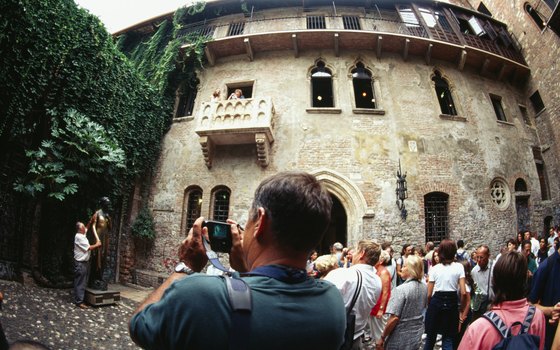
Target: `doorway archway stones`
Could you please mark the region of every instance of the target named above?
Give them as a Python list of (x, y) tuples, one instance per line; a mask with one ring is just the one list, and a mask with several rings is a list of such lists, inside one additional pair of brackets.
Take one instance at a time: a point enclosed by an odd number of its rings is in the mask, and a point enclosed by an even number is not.
[(347, 177), (335, 171), (325, 168), (321, 168), (310, 172), (321, 182), (330, 193), (338, 198), (346, 210), (347, 220), (347, 241), (349, 246), (354, 244), (364, 237), (363, 232), (363, 226), (365, 221), (373, 219), (375, 215), (372, 208), (368, 207), (366, 200), (361, 191), (355, 183)]

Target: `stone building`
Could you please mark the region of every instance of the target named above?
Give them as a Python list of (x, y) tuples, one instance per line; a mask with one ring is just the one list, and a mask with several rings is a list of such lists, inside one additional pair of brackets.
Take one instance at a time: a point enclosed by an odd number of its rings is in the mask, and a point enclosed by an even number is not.
[[(124, 246), (120, 277), (142, 284), (156, 284), (169, 268), (168, 258), (176, 256), (177, 245), (198, 216), (222, 220), (228, 217), (245, 222), (254, 190), (262, 179), (281, 170), (302, 170), (315, 174), (331, 193), (334, 203), (332, 224), (319, 248), (324, 253), (335, 240), (350, 245), (365, 237), (391, 241), (397, 250), (407, 241), (418, 245), (447, 238), (466, 240), (468, 250), (485, 242), (494, 252), (519, 230), (531, 229), (539, 234), (560, 220), (557, 154), (560, 150), (557, 141), (559, 104), (557, 82), (558, 35), (544, 24), (542, 29), (532, 23), (531, 9), (553, 8), (554, 1), (533, 0), (529, 7), (521, 1), (470, 1), (430, 2), (250, 0), (242, 3), (226, 0), (207, 3), (203, 22), (193, 23), (183, 30), (209, 36), (205, 52), (208, 63), (197, 74), (200, 83), (195, 90), (178, 91), (174, 121), (163, 143), (163, 149), (148, 197), (159, 234), (153, 245), (138, 254), (132, 244)], [(397, 173), (406, 174), (406, 190), (398, 201)], [(237, 89), (242, 89), (243, 99), (226, 99)], [(146, 21), (128, 30), (139, 30), (150, 26)], [(219, 99), (211, 99), (215, 90), (221, 91)]]

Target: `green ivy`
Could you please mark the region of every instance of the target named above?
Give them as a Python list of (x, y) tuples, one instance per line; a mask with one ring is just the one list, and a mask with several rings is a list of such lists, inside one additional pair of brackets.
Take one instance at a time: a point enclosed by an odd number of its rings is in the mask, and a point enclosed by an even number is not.
[[(160, 89), (166, 82), (154, 84), (120, 52), (98, 18), (81, 9), (71, 0), (5, 0), (0, 5), (0, 87), (0, 147), (5, 153), (0, 156), (4, 160), (26, 154), (28, 159), (26, 170), (19, 167), (10, 168), (2, 173), (4, 183), (11, 181), (16, 183), (16, 189), (31, 194), (39, 192), (61, 199), (81, 189), (69, 185), (71, 177), (88, 178), (88, 173), (73, 174), (74, 169), (66, 167), (74, 160), (58, 158), (61, 162), (36, 164), (43, 151), (54, 152), (46, 146), (58, 142), (52, 132), (61, 120), (58, 116), (74, 110), (84, 117), (102, 127), (115, 145), (124, 152), (123, 167), (110, 176), (90, 178), (96, 181), (95, 186), (118, 197), (130, 187), (134, 180), (152, 168), (159, 155), (161, 141), (170, 124), (173, 105), (168, 96), (163, 96)], [(16, 180), (38, 171), (42, 174), (39, 181)], [(63, 188), (55, 181), (65, 181)], [(58, 111), (56, 115), (47, 111)]]
[(153, 218), (151, 213), (147, 206), (143, 206), (139, 212), (133, 224), (132, 223), (131, 231), (134, 236), (143, 239), (150, 240), (154, 240), (156, 236), (155, 226)]
[(26, 155), (29, 159), (29, 169), (26, 177), (16, 179), (14, 187), (16, 191), (26, 193), (33, 196), (46, 190), (48, 196), (63, 201), (66, 195), (77, 193), (80, 184), (86, 184), (91, 181), (99, 181), (103, 176), (112, 179), (120, 178), (125, 168), (125, 153), (114, 141), (112, 136), (100, 125), (74, 110), (70, 110), (62, 116), (56, 111), (50, 111), (52, 125), (51, 130), (51, 138), (43, 140), (40, 146), (35, 150), (27, 150)]

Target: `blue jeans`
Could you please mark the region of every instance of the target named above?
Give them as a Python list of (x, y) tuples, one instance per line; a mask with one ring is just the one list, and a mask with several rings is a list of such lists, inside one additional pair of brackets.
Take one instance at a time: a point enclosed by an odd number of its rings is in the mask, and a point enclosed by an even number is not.
[(76, 304), (80, 304), (84, 302), (85, 290), (87, 281), (88, 263), (87, 261), (78, 261), (74, 260), (74, 301)]
[(426, 313), (425, 324), (426, 337), (424, 350), (431, 350), (435, 345), (437, 334), (442, 334), (442, 350), (452, 350), (455, 339), (457, 335), (458, 329), (459, 314), (458, 309), (458, 299), (457, 292), (436, 292), (432, 297)]

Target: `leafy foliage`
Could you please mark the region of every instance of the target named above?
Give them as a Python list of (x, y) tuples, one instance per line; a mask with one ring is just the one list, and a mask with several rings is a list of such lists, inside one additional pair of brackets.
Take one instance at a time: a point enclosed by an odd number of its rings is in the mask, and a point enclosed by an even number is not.
[(15, 191), (27, 193), (32, 196), (46, 189), (49, 196), (63, 201), (66, 196), (78, 192), (78, 183), (86, 184), (93, 180), (100, 180), (100, 175), (107, 176), (111, 179), (119, 178), (122, 174), (125, 167), (125, 153), (113, 140), (110, 134), (100, 125), (74, 110), (70, 110), (64, 115), (60, 117), (56, 110), (49, 113), (52, 119), (51, 138), (42, 141), (41, 145), (35, 150), (26, 150), (26, 156), (30, 159), (28, 173), (25, 178), (19, 178), (16, 182)]
[(155, 226), (153, 218), (151, 213), (147, 206), (143, 206), (139, 212), (133, 224), (132, 223), (131, 231), (134, 236), (143, 239), (154, 240), (156, 236)]
[[(2, 175), (8, 178), (1, 182), (8, 182), (24, 177), (29, 181), (17, 181), (16, 189), (31, 194), (43, 193), (60, 199), (80, 190), (79, 185), (89, 179), (97, 182), (95, 186), (100, 191), (118, 196), (138, 177), (151, 169), (159, 154), (161, 140), (170, 123), (173, 104), (154, 86), (165, 86), (165, 82), (148, 81), (115, 46), (111, 37), (97, 18), (78, 8), (72, 0), (5, 0), (0, 6), (0, 86), (0, 147), (7, 152), (0, 156), (8, 158), (19, 153), (27, 155), (28, 166), (5, 170)], [(95, 147), (103, 147), (112, 144), (124, 152), (123, 167), (110, 167), (113, 176), (92, 176), (87, 164), (76, 168), (74, 155), (63, 152), (59, 147), (63, 138), (71, 135), (54, 135), (53, 130), (65, 128), (67, 124), (59, 115), (65, 115), (74, 109), (83, 117), (106, 130), (106, 135), (100, 139), (90, 138), (89, 148), (97, 141), (101, 143)], [(38, 181), (28, 179), (29, 175), (38, 173)], [(92, 162), (105, 162), (109, 159), (91, 159)], [(75, 177), (83, 181), (69, 181)], [(160, 78), (165, 81), (169, 77), (165, 75)], [(81, 151), (74, 145), (74, 152)], [(111, 144), (105, 136), (112, 138)]]

